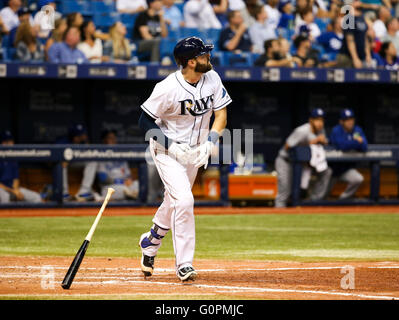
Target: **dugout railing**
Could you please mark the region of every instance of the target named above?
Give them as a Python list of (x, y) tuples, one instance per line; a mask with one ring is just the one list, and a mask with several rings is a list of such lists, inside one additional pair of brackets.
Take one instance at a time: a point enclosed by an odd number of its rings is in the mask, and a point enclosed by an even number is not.
[(326, 158), (328, 163), (339, 162), (354, 162), (358, 164), (369, 164), (371, 176), (370, 183), (370, 193), (368, 199), (361, 199), (361, 201), (347, 200), (336, 200), (332, 201), (328, 200), (313, 201), (300, 199), (300, 188), (303, 164), (309, 162), (311, 158), (311, 152), (310, 147), (304, 146), (296, 147), (291, 150), (292, 162), (292, 206), (307, 205), (349, 205), (354, 204), (358, 205), (389, 204), (399, 204), (399, 198), (386, 200), (380, 198), (380, 169), (383, 162), (396, 166), (396, 171), (398, 184), (397, 188), (399, 196), (399, 145), (376, 145), (370, 144), (368, 148), (367, 152), (344, 152), (336, 150), (331, 147), (326, 147)]
[[(105, 145), (28, 145), (0, 146), (0, 161), (16, 161), (20, 163), (41, 163), (51, 164), (52, 172), (52, 197), (51, 201), (38, 204), (19, 202), (13, 202), (6, 204), (0, 204), (0, 208), (23, 207), (89, 207), (99, 205), (94, 202), (74, 202), (72, 201), (64, 202), (62, 192), (63, 181), (62, 162), (69, 162), (108, 161), (128, 161), (136, 164), (138, 168), (139, 192), (138, 199), (134, 201), (120, 201), (110, 202), (109, 206), (149, 206), (158, 205), (158, 203), (147, 203), (148, 181), (148, 174), (146, 156), (150, 157), (147, 144), (126, 144), (113, 146)], [(216, 164), (220, 171), (220, 175), (221, 195), (219, 200), (196, 200), (196, 206), (223, 206), (229, 204), (228, 195), (228, 179), (229, 165)]]

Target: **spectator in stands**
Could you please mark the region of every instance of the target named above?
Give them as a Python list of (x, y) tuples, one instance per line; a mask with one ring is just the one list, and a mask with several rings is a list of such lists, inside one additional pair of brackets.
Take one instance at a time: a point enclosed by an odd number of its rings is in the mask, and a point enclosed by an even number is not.
[(116, 8), (119, 13), (133, 14), (141, 12), (147, 9), (148, 8), (147, 3), (145, 0), (116, 0)]
[[(133, 180), (131, 174), (128, 162), (126, 161), (99, 161), (97, 163), (96, 176), (99, 183), (101, 196), (96, 198), (96, 201), (104, 201), (108, 188), (112, 188), (116, 191), (113, 195), (113, 200), (118, 200), (137, 199), (139, 190), (138, 180)], [(117, 138), (116, 131), (112, 130), (105, 130), (102, 134), (102, 142), (107, 145), (117, 145)]]
[[(12, 161), (2, 160), (0, 163), (0, 203), (4, 204), (8, 203), (12, 201), (22, 201), (27, 202), (38, 203), (42, 202), (40, 194), (36, 192), (27, 189), (20, 186), (19, 175), (19, 169), (18, 162)], [(10, 146), (14, 145), (14, 139), (12, 133), (7, 130), (0, 134), (0, 139), (1, 145), (6, 146)]]
[(337, 67), (349, 67), (362, 68), (364, 65), (371, 66), (372, 62), (371, 55), (371, 46), (367, 37), (367, 32), (368, 28), (367, 24), (362, 15), (361, 8), (361, 4), (359, 0), (355, 0), (351, 3), (354, 9), (354, 28), (346, 28), (343, 30), (344, 36), (343, 45), (340, 52), (337, 56)]
[(373, 23), (373, 27), (376, 37), (380, 40), (384, 38), (387, 33), (387, 31), (386, 24), (391, 17), (391, 13), (390, 12), (385, 6), (381, 6), (378, 11), (378, 19)]
[(137, 52), (142, 53), (149, 52), (151, 56), (150, 59), (153, 62), (159, 62), (160, 58), (160, 53), (159, 48), (161, 39), (167, 37), (168, 33), (167, 27), (163, 15), (162, 4), (162, 0), (147, 0), (148, 9), (140, 13), (135, 22), (133, 33), (133, 39), (138, 41), (138, 47)]
[[(97, 162), (93, 161), (83, 162), (71, 162), (73, 163), (65, 162), (62, 163), (63, 171), (63, 197), (64, 201), (70, 201), (75, 199), (80, 202), (90, 201), (94, 201), (94, 195), (92, 191), (92, 186), (94, 182), (97, 166)], [(80, 123), (75, 123), (69, 127), (67, 136), (60, 137), (56, 139), (56, 144), (75, 144), (77, 145), (88, 144), (89, 142), (87, 131), (84, 125)], [(84, 167), (82, 181), (79, 190), (75, 196), (71, 196), (69, 192), (68, 169), (69, 165), (78, 168)]]
[(183, 15), (181, 11), (175, 4), (175, 0), (163, 0), (163, 4), (164, 18), (165, 22), (169, 27), (170, 29), (175, 30), (179, 29), (180, 27), (184, 27), (184, 22)]
[(361, 7), (363, 12), (372, 11), (377, 12), (380, 8), (383, 4), (384, 5), (389, 9), (393, 8), (392, 7), (390, 1), (391, 0), (360, 0), (361, 2)]
[[(52, 29), (52, 22), (63, 17), (60, 13), (56, 11), (56, 4), (54, 0), (39, 0), (37, 5), (39, 10), (36, 14), (34, 18), (34, 25), (40, 26), (38, 34), (39, 38), (48, 38)], [(43, 7), (47, 8), (48, 7), (52, 8), (53, 12), (47, 11), (43, 10)]]
[[(237, 9), (241, 14), (243, 18), (245, 24), (248, 28), (254, 24), (256, 20), (255, 19), (255, 14), (256, 8), (260, 5), (264, 6), (264, 2), (261, 0), (245, 0), (245, 6), (244, 8), (239, 10)], [(228, 10), (231, 11), (236, 11), (234, 10)]]
[(251, 41), (253, 45), (253, 52), (258, 53), (264, 53), (264, 44), (266, 40), (278, 38), (276, 34), (275, 29), (271, 29), (269, 24), (267, 22), (267, 14), (264, 6), (258, 5), (255, 14), (256, 21), (249, 29), (249, 33)]
[(80, 32), (81, 36), (81, 41), (78, 45), (77, 48), (84, 53), (89, 62), (94, 63), (98, 63), (105, 62), (109, 61), (109, 57), (103, 55), (103, 47), (102, 42), (99, 38), (95, 38), (95, 33), (96, 29), (93, 21), (87, 20), (82, 24)]
[(314, 17), (313, 13), (311, 9), (301, 12), (300, 15), (301, 19), (297, 21), (295, 28), (295, 33), (296, 35), (301, 34), (306, 36), (313, 42), (319, 35), (320, 37), (321, 32), (318, 26), (314, 21)]
[(279, 1), (280, 0), (267, 0), (265, 6), (264, 5), (267, 15), (267, 21), (268, 27), (272, 29), (272, 30), (276, 30), (280, 20), (281, 14), (278, 9)]
[(295, 65), (295, 63), (293, 59), (292, 59), (291, 50), (291, 43), (285, 38), (280, 38), (278, 39), (280, 46), (280, 54), (282, 59), (289, 59), (293, 61), (292, 62), (289, 66), (290, 67), (294, 67)]
[(249, 33), (247, 27), (244, 22), (242, 17), (240, 11), (230, 11), (228, 15), (229, 26), (222, 30), (220, 36), (219, 42), (219, 46), (222, 51), (229, 51), (238, 53), (241, 52), (252, 52), (252, 44)]
[(29, 22), (30, 20), (31, 14), (30, 10), (26, 7), (22, 7), (18, 10), (17, 15), (18, 13), (19, 24), (10, 30), (8, 35), (9, 37), (9, 41), (8, 46), (10, 47), (14, 47), (16, 33), (19, 25), (24, 22)]
[(213, 10), (216, 15), (216, 16), (221, 24), (222, 27), (225, 27), (228, 23), (227, 16), (229, 0), (209, 0), (209, 2), (212, 6)]
[(9, 0), (8, 2), (8, 6), (4, 7), (0, 12), (0, 16), (7, 31), (8, 32), (19, 25), (19, 20), (17, 12), (22, 6), (22, 1), (20, 0)]
[(84, 21), (84, 19), (81, 13), (79, 12), (72, 12), (74, 13), (70, 13), (66, 16), (67, 22), (68, 27), (72, 26), (76, 27), (80, 29)]
[[(367, 147), (368, 143), (365, 135), (363, 131), (359, 126), (355, 125), (355, 116), (353, 110), (349, 109), (341, 110), (339, 124), (334, 127), (330, 136), (330, 142), (336, 149), (344, 151), (358, 151), (363, 152), (367, 151)], [(333, 171), (333, 177), (330, 188), (338, 180), (343, 181), (348, 183), (347, 187), (344, 192), (340, 195), (340, 199), (347, 199), (353, 197), (356, 191), (364, 180), (363, 176), (355, 169), (356, 163), (344, 163), (335, 163), (330, 165)]]
[(315, 17), (320, 18), (326, 18), (330, 17), (331, 18), (336, 17), (339, 12), (339, 10), (333, 6), (334, 2), (338, 2), (338, 5), (341, 6), (341, 4), (340, 0), (335, 0), (331, 1), (331, 9), (335, 9), (336, 10), (335, 15), (328, 11), (325, 2), (322, 0), (297, 0), (296, 3), (296, 20), (300, 19), (299, 15), (305, 11), (309, 10), (310, 9), (313, 13)]
[(315, 67), (317, 66), (319, 61), (318, 60), (317, 54), (313, 49), (312, 51), (311, 42), (308, 37), (301, 35), (300, 35), (296, 37), (294, 41), (294, 45), (297, 50), (293, 57), (297, 67)]
[(88, 62), (83, 52), (78, 49), (77, 46), (80, 41), (80, 32), (78, 28), (74, 26), (69, 26), (66, 30), (63, 35), (63, 42), (54, 43), (49, 49), (48, 54), (49, 62), (56, 63), (71, 63), (75, 64), (80, 63), (84, 63)]
[(67, 22), (66, 18), (61, 18), (56, 20), (54, 26), (55, 26), (54, 31), (53, 29), (49, 38), (48, 38), (46, 42), (45, 47), (46, 60), (48, 60), (48, 51), (53, 44), (56, 43), (62, 42), (63, 36), (67, 28)]
[(188, 28), (207, 29), (211, 28), (216, 29), (221, 29), (222, 26), (215, 13), (211, 5), (208, 0), (188, 0), (185, 4), (183, 10), (185, 26)]
[(399, 23), (397, 18), (390, 18), (387, 22), (386, 26), (387, 28), (387, 32), (385, 36), (381, 39), (384, 42), (391, 41), (394, 45), (396, 48), (397, 52), (399, 52), (399, 37), (398, 33), (399, 29)]
[(277, 27), (280, 28), (294, 29), (294, 25), (295, 17), (293, 13), (294, 8), (291, 1), (289, 0), (280, 0), (278, 8), (281, 15), (280, 18), (279, 22)]
[(326, 53), (331, 54), (338, 54), (341, 49), (343, 40), (344, 38), (341, 25), (342, 21), (342, 18), (336, 18), (331, 21), (330, 26), (331, 31), (326, 31), (321, 34), (316, 40), (316, 42), (322, 45)]
[(26, 21), (19, 25), (16, 35), (15, 39), (16, 55), (17, 60), (25, 62), (40, 62), (44, 61), (44, 50), (43, 46), (39, 41), (37, 37), (39, 26), (31, 26), (30, 22)]
[[(284, 145), (280, 150), (275, 162), (275, 168), (277, 172), (278, 184), (278, 193), (276, 197), (275, 204), (276, 207), (286, 207), (291, 194), (292, 182), (292, 167), (290, 149), (299, 146), (322, 145), (326, 145), (328, 142), (324, 128), (324, 111), (318, 108), (311, 111), (308, 123), (307, 123), (296, 128), (289, 136), (286, 140)], [(332, 172), (330, 168), (327, 168), (315, 174), (316, 182), (310, 191), (310, 198), (313, 200), (319, 200), (324, 198), (327, 193)]]
[(378, 66), (388, 70), (399, 70), (399, 59), (397, 56), (397, 51), (395, 47), (392, 42), (387, 41), (383, 43), (380, 49), (379, 56), (380, 54), (381, 59)]
[(264, 54), (260, 55), (255, 62), (255, 66), (272, 67), (292, 67), (294, 63), (292, 56), (284, 56), (281, 51), (280, 43), (278, 39), (270, 39), (265, 41), (264, 46)]
[(110, 27), (109, 31), (110, 35), (110, 39), (104, 45), (104, 55), (108, 56), (112, 62), (117, 63), (123, 63), (127, 62), (131, 59), (131, 55), (130, 42), (126, 37), (127, 31), (126, 26), (120, 22), (116, 22)]

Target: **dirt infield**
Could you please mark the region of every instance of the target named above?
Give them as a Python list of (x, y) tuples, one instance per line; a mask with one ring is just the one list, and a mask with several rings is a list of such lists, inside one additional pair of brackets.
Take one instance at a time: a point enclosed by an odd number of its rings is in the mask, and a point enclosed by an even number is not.
[[(399, 299), (399, 262), (337, 262), (315, 263), (252, 261), (195, 260), (199, 277), (194, 283), (182, 284), (175, 275), (173, 259), (156, 259), (156, 269), (153, 277), (145, 280), (141, 273), (138, 259), (116, 258), (85, 258), (70, 290), (63, 290), (60, 285), (72, 258), (58, 257), (0, 257), (0, 298), (19, 296), (37, 298), (44, 296), (67, 298), (88, 298), (99, 296), (104, 298), (114, 295), (136, 299), (150, 299), (154, 297), (161, 299), (177, 298), (190, 299), (210, 298), (245, 299), (382, 299), (386, 300)], [(343, 289), (341, 286), (342, 278), (349, 273), (342, 273), (344, 267), (350, 265), (354, 271), (354, 289)]]
[[(331, 206), (327, 207), (309, 206), (307, 207), (281, 208), (261, 207), (246, 207), (242, 208), (234, 207), (195, 207), (195, 215), (207, 214), (214, 215), (239, 214), (321, 214), (374, 213), (388, 214), (387, 213), (399, 214), (399, 206)], [(19, 208), (15, 209), (0, 209), (0, 217), (38, 217), (77, 216), (92, 216), (97, 214), (99, 208)], [(118, 216), (141, 215), (153, 215), (157, 208), (153, 207), (140, 207), (136, 208), (126, 207), (108, 207), (103, 216)]]

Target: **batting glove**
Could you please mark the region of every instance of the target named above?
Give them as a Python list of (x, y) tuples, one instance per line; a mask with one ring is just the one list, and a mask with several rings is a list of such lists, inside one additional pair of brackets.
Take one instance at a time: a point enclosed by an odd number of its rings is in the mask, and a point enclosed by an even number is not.
[(206, 141), (206, 142), (202, 144), (196, 149), (197, 155), (197, 156), (193, 163), (196, 168), (198, 168), (204, 165), (204, 169), (206, 169), (208, 164), (208, 160), (211, 154), (213, 146), (214, 146), (213, 142), (209, 141)]
[(168, 150), (168, 154), (173, 158), (180, 162), (182, 164), (187, 164), (189, 161), (191, 148), (190, 148), (189, 144), (185, 143), (178, 143), (174, 142), (169, 146)]

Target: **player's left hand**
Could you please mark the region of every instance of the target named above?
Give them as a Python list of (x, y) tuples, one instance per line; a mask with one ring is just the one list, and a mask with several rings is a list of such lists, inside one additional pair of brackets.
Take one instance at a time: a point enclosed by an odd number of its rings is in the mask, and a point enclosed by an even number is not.
[(208, 160), (211, 154), (214, 144), (210, 141), (206, 141), (206, 142), (200, 145), (196, 150), (197, 155), (193, 163), (196, 168), (198, 168), (204, 165), (204, 169), (206, 169), (208, 164)]

